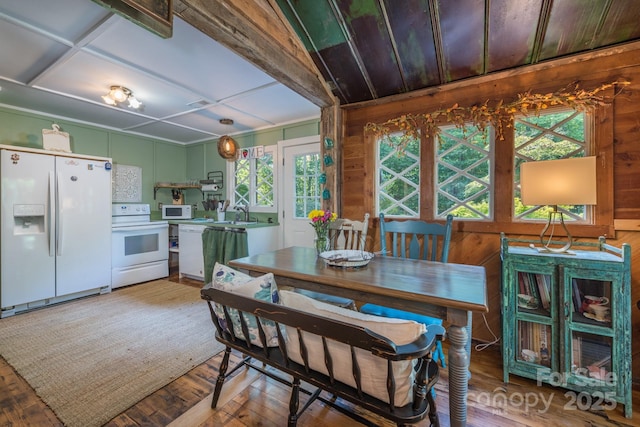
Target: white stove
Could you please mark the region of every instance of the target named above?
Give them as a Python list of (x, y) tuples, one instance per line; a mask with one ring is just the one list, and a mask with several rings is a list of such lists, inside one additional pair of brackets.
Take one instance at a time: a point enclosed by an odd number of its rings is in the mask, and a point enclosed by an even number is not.
[(115, 227), (129, 226), (141, 224), (146, 224), (150, 223), (150, 204), (112, 204), (112, 226)]
[(168, 245), (168, 221), (150, 221), (150, 206), (146, 204), (112, 204), (112, 288), (135, 284), (169, 276), (168, 261), (169, 256)]

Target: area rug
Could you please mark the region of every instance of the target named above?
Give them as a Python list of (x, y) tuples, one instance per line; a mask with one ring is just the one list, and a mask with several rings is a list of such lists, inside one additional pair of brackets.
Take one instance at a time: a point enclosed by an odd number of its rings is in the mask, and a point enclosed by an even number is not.
[(94, 296), (18, 315), (0, 320), (0, 353), (35, 390), (38, 395), (56, 414), (65, 425), (72, 427), (100, 426), (150, 394), (174, 380), (219, 352), (224, 348), (215, 340), (213, 326), (205, 300), (200, 299), (199, 288), (159, 280), (113, 291), (109, 294)]

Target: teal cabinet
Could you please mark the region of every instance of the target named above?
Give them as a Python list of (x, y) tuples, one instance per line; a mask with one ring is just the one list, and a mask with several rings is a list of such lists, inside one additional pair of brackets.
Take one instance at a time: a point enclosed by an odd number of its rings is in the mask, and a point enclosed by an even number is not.
[(540, 252), (531, 246), (534, 241), (507, 238), (501, 234), (502, 283), (502, 320), (503, 338), (502, 345), (504, 382), (509, 382), (509, 375), (514, 374), (570, 390), (565, 394), (569, 406), (580, 409), (606, 410), (615, 408), (619, 402), (623, 404), (625, 417), (632, 417), (631, 388), (631, 343), (630, 246), (624, 243), (620, 249), (608, 244), (602, 236), (597, 243), (574, 243), (571, 254)]

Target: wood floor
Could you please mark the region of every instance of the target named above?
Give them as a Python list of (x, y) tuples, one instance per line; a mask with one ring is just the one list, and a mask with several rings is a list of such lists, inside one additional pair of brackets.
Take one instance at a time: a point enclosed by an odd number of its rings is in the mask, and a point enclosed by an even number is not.
[[(139, 426), (227, 426), (232, 427), (251, 426), (278, 427), (286, 425), (288, 410), (289, 388), (253, 371), (240, 370), (226, 383), (217, 410), (210, 409), (211, 396), (221, 355), (217, 355), (141, 401), (109, 422), (108, 427)], [(473, 350), (471, 367), (472, 377), (469, 384), (468, 427), (499, 426), (512, 427), (523, 426), (640, 426), (640, 413), (630, 419), (623, 418), (621, 406), (606, 410), (579, 410), (587, 405), (588, 395), (577, 401), (566, 394), (566, 390), (536, 385), (535, 381), (512, 376), (509, 384), (503, 383), (499, 348), (494, 346), (482, 351)], [(62, 426), (55, 414), (37, 397), (32, 388), (0, 357), (0, 427), (19, 426)], [(301, 417), (298, 426), (334, 426), (349, 427), (363, 425), (334, 409), (316, 400)], [(442, 427), (449, 427), (447, 374), (444, 368), (437, 389), (437, 407)], [(354, 408), (374, 426), (391, 426), (390, 423)], [(171, 276), (171, 280), (200, 288), (201, 283)], [(640, 403), (640, 392), (635, 390), (633, 400)], [(427, 426), (429, 422), (425, 421), (419, 426)]]

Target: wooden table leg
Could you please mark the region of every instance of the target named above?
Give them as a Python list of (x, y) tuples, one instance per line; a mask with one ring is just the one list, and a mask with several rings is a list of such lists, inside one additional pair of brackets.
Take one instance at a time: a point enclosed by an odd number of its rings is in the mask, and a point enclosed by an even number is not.
[(468, 339), (467, 327), (466, 322), (463, 326), (457, 325), (452, 325), (448, 327), (447, 337), (450, 343), (448, 359), (449, 379), (449, 389), (450, 425), (453, 427), (466, 426), (469, 358), (466, 350)]

